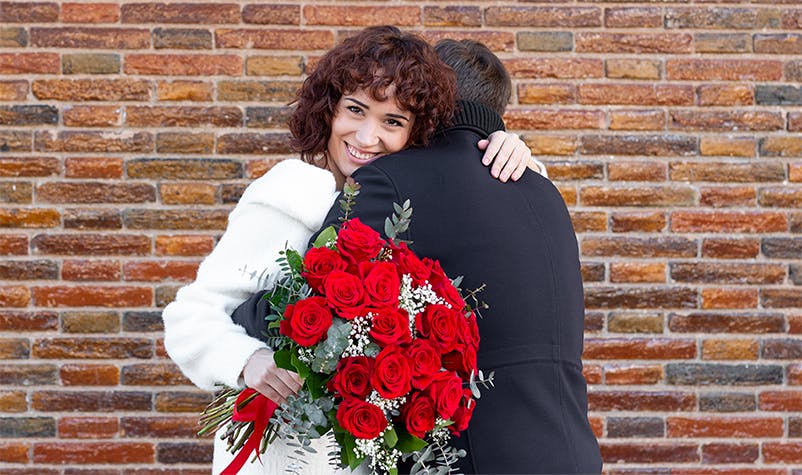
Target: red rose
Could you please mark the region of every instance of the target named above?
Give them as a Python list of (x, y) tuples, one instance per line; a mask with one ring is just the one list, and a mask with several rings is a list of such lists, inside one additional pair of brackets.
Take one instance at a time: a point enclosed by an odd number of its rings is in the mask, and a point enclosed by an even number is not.
[(373, 263), (366, 263), (360, 264), (360, 272), (365, 271), (363, 279), (365, 290), (370, 298), (372, 304), (377, 307), (393, 306), (397, 306), (399, 297), (401, 284), (396, 265), (389, 262), (377, 262)]
[(401, 275), (408, 274), (412, 277), (413, 285), (420, 286), (429, 278), (430, 270), (403, 242), (402, 245), (393, 249), (393, 262), (397, 263), (398, 267), (398, 271)]
[(442, 356), (443, 367), (451, 371), (455, 371), (464, 379), (469, 379), (472, 372), (476, 374), (477, 368), (477, 354), (475, 349), (470, 345), (458, 345), (455, 351), (450, 352)]
[(458, 319), (464, 318), (459, 312), (444, 305), (438, 304), (432, 304), (427, 306), (425, 310), (416, 316), (416, 328), (419, 333), (425, 337), (428, 337), (439, 346), (442, 353), (447, 353), (453, 350), (457, 341), (458, 334), (461, 322)]
[(306, 280), (311, 288), (318, 293), (323, 293), (323, 283), (328, 274), (335, 270), (346, 270), (347, 264), (337, 252), (325, 247), (311, 248), (304, 257), (303, 270), (301, 274)]
[(365, 439), (372, 439), (380, 435), (387, 425), (387, 420), (382, 410), (375, 405), (359, 399), (351, 397), (347, 397), (338, 406), (336, 417), (339, 424), (356, 438)]
[(465, 308), (466, 304), (459, 292), (446, 275), (439, 262), (440, 261), (424, 258), (423, 262), (430, 268), (430, 272), (429, 281), (437, 295), (443, 298), (456, 310), (461, 310)]
[(436, 415), (433, 400), (428, 396), (422, 393), (415, 393), (410, 400), (402, 407), (402, 416), (408, 432), (416, 437), (423, 438), (425, 434), (434, 428)]
[(334, 308), (338, 315), (346, 319), (351, 319), (362, 314), (367, 303), (363, 285), (361, 280), (356, 276), (340, 270), (335, 270), (328, 275), (324, 283), (325, 297), (329, 305)]
[(450, 419), (459, 406), (460, 401), (463, 396), (462, 380), (455, 372), (449, 371), (442, 371), (435, 375), (432, 382), (426, 389), (426, 393), (430, 395), (434, 401), (437, 412), (443, 419)]
[(389, 399), (393, 399), (407, 394), (411, 389), (411, 368), (409, 360), (400, 347), (392, 345), (384, 348), (376, 357), (372, 381), (373, 388), (383, 397)]
[(333, 378), (329, 383), (330, 390), (341, 397), (348, 397), (365, 398), (371, 393), (372, 389), (370, 379), (373, 369), (374, 359), (364, 356), (345, 357), (339, 361)]
[(407, 353), (411, 361), (412, 367), (412, 385), (418, 389), (423, 389), (430, 383), (432, 379), (441, 369), (441, 359), (439, 349), (426, 339), (418, 338), (407, 348)]
[(452, 434), (458, 436), (460, 432), (465, 430), (468, 426), (476, 404), (469, 389), (464, 389), (463, 397), (458, 408), (457, 408), (451, 420), (455, 423), (448, 427)]
[(479, 328), (478, 327), (476, 315), (472, 312), (469, 317), (465, 321), (466, 325), (461, 333), (462, 341), (467, 344), (473, 347), (474, 351), (478, 351), (480, 340)]
[(314, 296), (298, 301), (297, 303), (288, 305), (284, 313), (284, 318), (280, 323), (280, 332), (290, 338), (301, 346), (310, 347), (324, 339), (332, 322), (332, 315), (326, 304), (326, 298)]
[(371, 228), (364, 224), (356, 217), (345, 222), (338, 233), (337, 246), (342, 256), (354, 263), (366, 261), (375, 258), (385, 243), (379, 234)]
[(370, 310), (373, 315), (369, 334), (376, 342), (381, 347), (404, 344), (412, 341), (412, 337), (409, 325), (409, 317), (405, 311), (389, 307)]

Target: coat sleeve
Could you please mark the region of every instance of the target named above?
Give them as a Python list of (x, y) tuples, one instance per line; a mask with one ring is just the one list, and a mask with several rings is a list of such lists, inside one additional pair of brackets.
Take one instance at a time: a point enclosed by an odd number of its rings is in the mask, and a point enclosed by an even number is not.
[(317, 169), (311, 171), (303, 168), (312, 166), (298, 162), (302, 165), (279, 166), (250, 185), (229, 217), (228, 227), (213, 251), (201, 264), (195, 281), (179, 290), (174, 301), (164, 308), (165, 350), (189, 379), (200, 388), (210, 390), (221, 383), (231, 387), (241, 387), (240, 373), (251, 354), (266, 345), (257, 338), (250, 337), (244, 328), (232, 322), (230, 315), (236, 307), (257, 291), (270, 286), (278, 275), (279, 269), (276, 259), (285, 247), (303, 251), (311, 233), (318, 228), (335, 196), (334, 181), (330, 173)]

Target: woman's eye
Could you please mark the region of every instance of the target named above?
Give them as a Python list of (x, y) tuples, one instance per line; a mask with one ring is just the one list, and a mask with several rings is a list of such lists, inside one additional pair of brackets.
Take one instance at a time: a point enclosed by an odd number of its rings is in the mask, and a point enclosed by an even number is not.
[(347, 110), (348, 110), (353, 113), (358, 114), (359, 114), (363, 111), (362, 110), (360, 107), (351, 105), (353, 106), (346, 106)]
[(393, 119), (387, 119), (387, 124), (390, 125), (394, 127), (403, 127), (403, 125), (400, 121)]

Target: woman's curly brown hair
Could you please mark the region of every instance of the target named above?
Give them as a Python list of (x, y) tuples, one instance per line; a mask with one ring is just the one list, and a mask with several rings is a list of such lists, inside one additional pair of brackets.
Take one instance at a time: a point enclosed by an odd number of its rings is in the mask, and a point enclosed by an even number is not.
[(289, 120), (293, 148), (300, 153), (302, 159), (308, 162), (319, 156), (325, 157), (335, 109), (341, 97), (360, 89), (368, 91), (375, 100), (386, 100), (385, 90), (393, 84), (395, 99), (401, 108), (413, 114), (415, 118), (407, 145), (425, 145), (429, 136), (439, 127), (450, 123), (454, 113), (456, 100), (456, 83), (453, 71), (441, 61), (432, 47), (417, 35), (402, 32), (391, 25), (368, 28), (347, 39), (324, 55), (298, 91), (295, 102), (296, 107)]

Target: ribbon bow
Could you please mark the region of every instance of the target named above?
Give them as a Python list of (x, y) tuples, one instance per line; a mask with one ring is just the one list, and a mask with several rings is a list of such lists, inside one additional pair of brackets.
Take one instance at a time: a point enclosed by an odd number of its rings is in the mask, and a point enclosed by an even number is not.
[[(236, 399), (233, 411), (232, 421), (243, 422), (254, 422), (253, 431), (246, 442), (229, 465), (221, 471), (221, 475), (236, 475), (247, 461), (250, 454), (255, 451), (258, 459), (261, 440), (268, 423), (278, 405), (271, 400), (255, 390), (250, 388), (245, 388)], [(252, 397), (250, 402), (245, 402)]]

